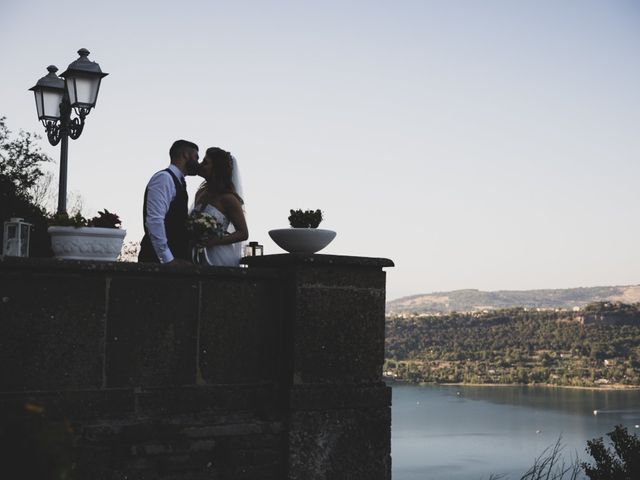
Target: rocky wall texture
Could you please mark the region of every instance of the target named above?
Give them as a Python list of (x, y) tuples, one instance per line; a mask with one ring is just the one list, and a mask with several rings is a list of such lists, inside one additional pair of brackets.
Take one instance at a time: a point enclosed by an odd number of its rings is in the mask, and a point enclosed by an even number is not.
[[(389, 260), (353, 257), (274, 255), (247, 259), (248, 268), (171, 267), (140, 264), (103, 263), (7, 258), (0, 262), (0, 405), (5, 462), (29, 466), (28, 446), (78, 479), (390, 479), (390, 391), (381, 381), (384, 345), (385, 266), (393, 265)], [(40, 440), (54, 436), (56, 425), (63, 425), (52, 446)], [(30, 441), (23, 444), (14, 440), (22, 435)]]

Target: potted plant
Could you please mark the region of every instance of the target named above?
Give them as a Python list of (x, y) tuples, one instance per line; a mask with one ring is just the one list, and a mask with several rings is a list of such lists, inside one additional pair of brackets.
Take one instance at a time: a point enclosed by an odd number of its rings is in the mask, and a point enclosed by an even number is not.
[(52, 248), (55, 258), (79, 260), (116, 261), (121, 251), (126, 231), (121, 228), (121, 221), (117, 215), (105, 209), (104, 211), (99, 211), (97, 216), (87, 220), (79, 211), (73, 217), (65, 213), (54, 214), (50, 219), (48, 231), (51, 237)]
[(323, 249), (337, 236), (335, 231), (317, 228), (324, 218), (321, 210), (308, 210), (304, 211), (299, 209), (290, 211), (289, 221), (291, 228), (270, 230), (269, 234), (273, 241), (284, 250), (290, 253), (294, 253), (313, 254)]

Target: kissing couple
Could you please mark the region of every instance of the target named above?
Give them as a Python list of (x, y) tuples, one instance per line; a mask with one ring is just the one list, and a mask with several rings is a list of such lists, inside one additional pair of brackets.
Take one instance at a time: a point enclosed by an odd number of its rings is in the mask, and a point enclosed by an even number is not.
[[(145, 190), (143, 208), (144, 236), (142, 240), (138, 261), (174, 265), (187, 265), (193, 263), (216, 266), (238, 266), (242, 253), (242, 242), (248, 238), (248, 230), (244, 213), (244, 205), (237, 162), (231, 153), (216, 147), (208, 148), (202, 161), (198, 164), (199, 148), (195, 143), (184, 140), (176, 140), (169, 150), (170, 166), (154, 174), (149, 181)], [(185, 177), (198, 175), (204, 179), (198, 190), (190, 213)], [(194, 238), (189, 226), (196, 218), (209, 224), (215, 233), (201, 238)]]

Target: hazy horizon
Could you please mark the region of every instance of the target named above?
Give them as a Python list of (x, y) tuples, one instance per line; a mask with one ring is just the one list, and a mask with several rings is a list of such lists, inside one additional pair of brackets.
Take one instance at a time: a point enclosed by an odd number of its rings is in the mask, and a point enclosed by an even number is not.
[[(7, 0), (0, 8), (0, 42), (5, 71), (0, 92), (0, 110), (12, 131), (25, 130), (45, 134), (37, 120), (31, 88), (51, 63), (64, 70), (82, 46), (109, 76), (104, 79), (96, 109), (89, 115), (83, 135), (69, 145), (69, 192), (82, 197), (87, 215), (105, 207), (120, 214), (129, 240), (140, 240), (142, 233), (142, 195), (149, 177), (168, 163), (168, 148), (177, 137), (199, 143), (202, 152), (211, 145), (229, 149), (237, 157), (243, 179), (250, 238), (265, 245), (265, 253), (282, 253), (266, 232), (286, 226), (289, 208), (322, 208), (326, 218), (321, 227), (337, 230), (336, 240), (321, 253), (392, 258), (397, 267), (388, 269), (387, 298), (470, 288), (488, 291), (640, 284), (639, 223), (640, 134), (640, 3), (632, 1), (481, 1), (323, 2), (249, 1), (245, 2), (159, 1), (92, 3)], [(58, 162), (59, 149), (41, 140), (42, 149)], [(188, 179), (191, 199), (200, 181)]]
[(415, 297), (425, 295), (432, 295), (442, 293), (447, 293), (463, 291), (476, 291), (484, 293), (511, 292), (522, 292), (544, 290), (567, 290), (593, 288), (606, 288), (613, 287), (617, 288), (622, 287), (633, 287), (640, 286), (640, 282), (636, 284), (622, 285), (602, 285), (584, 286), (560, 288), (547, 288), (525, 289), (508, 289), (486, 290), (474, 288), (460, 288), (453, 290), (444, 290), (425, 292), (421, 292), (413, 294), (404, 295), (393, 299), (387, 297), (387, 301), (398, 300), (404, 298)]

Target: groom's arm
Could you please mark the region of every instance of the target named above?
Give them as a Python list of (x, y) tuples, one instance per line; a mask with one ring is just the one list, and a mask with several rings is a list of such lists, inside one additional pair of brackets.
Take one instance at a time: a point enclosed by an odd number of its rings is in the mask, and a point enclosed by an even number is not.
[(146, 206), (147, 216), (145, 220), (145, 225), (147, 229), (152, 246), (161, 264), (172, 262), (175, 259), (169, 247), (165, 225), (165, 219), (172, 200), (176, 193), (174, 184), (170, 176), (167, 172), (159, 172), (151, 178), (147, 188), (147, 202)]

